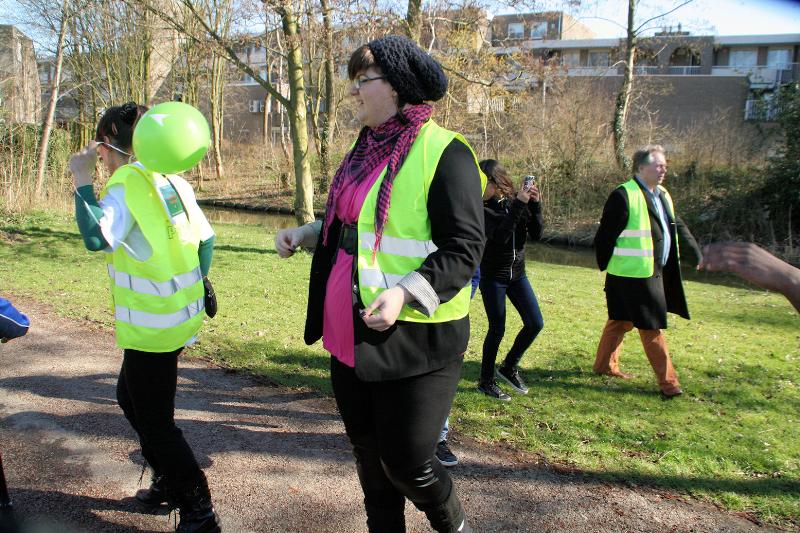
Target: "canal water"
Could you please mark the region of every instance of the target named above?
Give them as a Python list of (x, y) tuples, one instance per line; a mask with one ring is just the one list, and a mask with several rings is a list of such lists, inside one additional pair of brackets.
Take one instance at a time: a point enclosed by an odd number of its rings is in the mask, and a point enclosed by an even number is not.
[[(530, 242), (525, 247), (527, 260), (567, 266), (575, 266), (593, 269), (597, 268), (595, 256), (593, 248), (585, 247), (573, 247), (569, 246)], [(273, 232), (281, 229), (295, 227), (297, 223), (292, 215), (214, 207), (208, 206), (203, 206), (203, 211), (212, 223), (217, 222), (262, 226), (267, 230)], [(682, 269), (684, 280), (738, 287), (749, 287), (749, 285), (733, 275), (729, 274), (698, 272), (685, 264)]]
[[(203, 211), (211, 222), (231, 223), (261, 226), (270, 231), (294, 227), (297, 223), (292, 215), (242, 210), (207, 206), (203, 206)], [(597, 268), (594, 253), (591, 248), (562, 246), (540, 243), (527, 243), (526, 248), (526, 259), (554, 264), (592, 268)]]

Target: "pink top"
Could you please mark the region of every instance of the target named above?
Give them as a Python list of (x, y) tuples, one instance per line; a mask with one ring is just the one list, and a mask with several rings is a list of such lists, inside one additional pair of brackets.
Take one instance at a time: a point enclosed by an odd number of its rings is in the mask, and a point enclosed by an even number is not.
[[(324, 304), (323, 333), (323, 347), (346, 366), (354, 367), (354, 331), (352, 301), (352, 273), (354, 257), (347, 254), (343, 249), (339, 249), (327, 283)], [(335, 204), (335, 215), (343, 224), (352, 224), (357, 222), (364, 201), (369, 191), (388, 162), (388, 158), (378, 166), (370, 175), (359, 183), (351, 182), (343, 185)]]

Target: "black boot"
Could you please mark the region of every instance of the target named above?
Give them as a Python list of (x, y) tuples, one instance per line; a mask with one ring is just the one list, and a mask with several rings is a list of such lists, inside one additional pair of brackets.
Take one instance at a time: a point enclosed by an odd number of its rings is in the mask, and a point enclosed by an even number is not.
[(426, 515), (433, 529), (440, 533), (471, 533), (472, 531), (467, 522), (465, 513), (457, 496), (454, 487), (452, 487), (448, 498), (441, 504), (422, 507), (418, 506)]
[(180, 515), (180, 521), (175, 533), (221, 533), (221, 529), (212, 505), (210, 492), (204, 474), (199, 482), (187, 489), (176, 489), (173, 505), (177, 507)]
[(135, 498), (141, 503), (147, 506), (156, 507), (168, 502), (167, 487), (165, 475), (158, 475), (154, 474), (152, 478), (152, 483), (148, 489), (141, 489), (136, 493)]

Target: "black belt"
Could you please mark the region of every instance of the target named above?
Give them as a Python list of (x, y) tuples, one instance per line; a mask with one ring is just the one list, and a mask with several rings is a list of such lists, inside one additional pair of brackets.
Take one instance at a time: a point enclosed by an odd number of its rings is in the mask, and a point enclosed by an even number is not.
[(343, 249), (348, 255), (356, 255), (358, 242), (358, 232), (356, 224), (342, 224), (339, 235), (337, 247)]

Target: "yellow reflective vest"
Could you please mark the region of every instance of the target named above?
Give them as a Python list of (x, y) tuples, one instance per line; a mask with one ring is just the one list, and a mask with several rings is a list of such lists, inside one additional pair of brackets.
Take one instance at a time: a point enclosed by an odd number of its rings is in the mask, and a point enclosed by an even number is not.
[[(632, 178), (620, 186), (626, 191), (628, 203), (628, 220), (626, 226), (617, 239), (613, 253), (607, 267), (607, 273), (618, 276), (636, 278), (644, 278), (651, 277), (654, 273), (654, 248), (650, 221), (645, 194), (641, 189), (636, 180)], [(666, 200), (671, 214), (674, 218), (674, 209), (671, 197), (664, 187), (659, 186), (659, 190)], [(677, 251), (677, 240), (675, 244)]]
[(136, 165), (126, 165), (116, 170), (103, 190), (103, 196), (111, 186), (120, 185), (124, 187), (126, 205), (152, 250), (152, 255), (144, 262), (132, 257), (123, 245), (107, 255), (107, 265), (110, 278), (117, 345), (121, 348), (152, 352), (170, 352), (182, 347), (199, 331), (204, 317), (204, 290), (198, 256), (199, 230), (186, 220), (176, 224), (172, 220), (163, 205), (156, 187), (154, 174)]
[[(428, 255), (437, 250), (432, 238), (427, 202), (429, 189), (440, 158), (446, 147), (456, 138), (469, 147), (467, 141), (459, 134), (442, 128), (432, 120), (428, 120), (422, 127), (393, 183), (387, 221), (382, 234), (380, 248), (373, 254), (376, 239), (374, 219), (378, 194), (387, 169), (382, 172), (366, 196), (357, 221), (358, 236), (357, 271), (361, 301), (367, 307), (383, 291), (396, 285), (404, 276), (420, 267)], [(468, 314), (471, 287), (469, 282), (453, 299), (439, 305), (431, 317), (405, 304), (397, 320), (415, 322), (444, 322), (462, 318)], [(486, 185), (486, 176), (480, 171), (482, 190)]]

